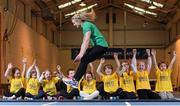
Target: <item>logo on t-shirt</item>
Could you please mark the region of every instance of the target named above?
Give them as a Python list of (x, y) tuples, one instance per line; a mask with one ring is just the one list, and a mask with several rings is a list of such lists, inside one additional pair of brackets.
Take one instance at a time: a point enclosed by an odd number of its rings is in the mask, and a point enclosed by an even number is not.
[(140, 82), (147, 81), (147, 77), (139, 77), (139, 80)]
[(105, 83), (105, 85), (110, 87), (114, 86), (114, 81), (109, 81)]
[(168, 81), (168, 76), (160, 76), (160, 81)]

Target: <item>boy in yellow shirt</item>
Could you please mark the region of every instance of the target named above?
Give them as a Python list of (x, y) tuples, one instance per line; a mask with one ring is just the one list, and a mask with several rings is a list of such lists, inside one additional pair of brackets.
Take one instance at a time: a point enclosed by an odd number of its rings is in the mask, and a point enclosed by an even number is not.
[(119, 97), (121, 95), (122, 89), (119, 88), (118, 81), (118, 73), (120, 69), (120, 64), (116, 61), (119, 61), (118, 58), (117, 54), (114, 54), (114, 57), (117, 65), (116, 70), (117, 71), (113, 72), (113, 68), (111, 64), (108, 64), (104, 66), (104, 70), (105, 74), (104, 73), (103, 74), (101, 70), (103, 63), (104, 65), (105, 59), (102, 58), (100, 61), (100, 63), (97, 69), (97, 72), (98, 74), (101, 78), (103, 82), (103, 87), (101, 84), (98, 89), (100, 91), (100, 95), (105, 99), (110, 99), (112, 97)]
[(135, 73), (136, 81), (136, 88), (139, 99), (161, 99), (161, 97), (157, 94), (156, 93), (151, 91), (151, 89), (149, 81), (149, 75), (151, 68), (152, 64), (152, 60), (150, 54), (150, 50), (148, 49), (146, 49), (146, 52), (148, 56), (147, 65), (146, 65), (144, 61), (139, 61), (138, 66), (137, 63), (136, 56), (137, 52), (136, 49), (133, 49), (133, 53), (132, 64), (131, 63), (134, 73)]
[[(59, 94), (58, 95), (59, 97), (62, 96), (67, 99), (73, 99), (74, 97), (78, 97), (79, 95), (79, 86), (78, 89), (76, 89), (72, 87), (69, 85), (67, 85), (63, 82), (62, 82), (58, 84), (59, 88), (61, 85), (61, 89)], [(75, 70), (71, 68), (67, 70), (67, 77), (68, 79), (72, 79), (73, 78), (75, 74)], [(57, 68), (58, 70), (59, 75), (61, 78), (65, 78), (65, 75), (62, 73), (61, 68)]]
[[(23, 61), (23, 68), (22, 75), (19, 68), (15, 67), (13, 67), (12, 63), (9, 63), (6, 71), (4, 76), (6, 77), (4, 78), (7, 78), (10, 84), (10, 91), (6, 92), (5, 95), (4, 97), (3, 95), (3, 99), (9, 99), (7, 100), (18, 99), (23, 99), (25, 94), (25, 81), (24, 79), (26, 67), (26, 60), (27, 62), (26, 58), (23, 58), (22, 63)], [(11, 76), (10, 74), (11, 71)]]
[(156, 82), (155, 91), (158, 92), (162, 99), (174, 99), (174, 97), (172, 93), (170, 93), (174, 91), (173, 90), (171, 80), (171, 74), (173, 65), (176, 59), (176, 54), (174, 50), (173, 54), (173, 57), (168, 67), (167, 64), (163, 62), (159, 64), (159, 67), (156, 60), (156, 51), (154, 50), (152, 50), (151, 54), (152, 54), (156, 70), (156, 76), (157, 80)]

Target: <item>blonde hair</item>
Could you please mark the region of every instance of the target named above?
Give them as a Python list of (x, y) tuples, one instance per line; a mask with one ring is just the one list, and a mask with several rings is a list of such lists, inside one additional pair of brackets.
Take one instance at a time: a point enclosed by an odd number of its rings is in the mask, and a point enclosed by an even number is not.
[(72, 17), (72, 21), (74, 18), (75, 20), (78, 19), (84, 21), (88, 20), (91, 21), (95, 21), (96, 17), (96, 15), (93, 9), (91, 9), (91, 12), (84, 12), (76, 14)]

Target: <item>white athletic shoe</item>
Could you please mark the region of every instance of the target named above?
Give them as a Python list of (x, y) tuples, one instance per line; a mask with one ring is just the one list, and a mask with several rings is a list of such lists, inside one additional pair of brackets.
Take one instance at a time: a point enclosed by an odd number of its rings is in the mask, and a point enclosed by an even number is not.
[(16, 100), (22, 100), (22, 96), (18, 97), (17, 96)]
[(72, 79), (64, 78), (62, 79), (65, 84), (77, 89), (78, 87), (78, 81)]
[(53, 97), (49, 96), (47, 96), (48, 101), (49, 100), (52, 100)]
[(11, 100), (16, 99), (16, 96), (14, 95), (10, 97), (7, 97), (7, 100)]
[(24, 100), (33, 100), (33, 98), (25, 97), (24, 96)]
[(88, 97), (84, 97), (86, 98), (83, 98), (83, 100), (92, 100), (92, 99)]
[(3, 96), (2, 99), (6, 100), (10, 97)]

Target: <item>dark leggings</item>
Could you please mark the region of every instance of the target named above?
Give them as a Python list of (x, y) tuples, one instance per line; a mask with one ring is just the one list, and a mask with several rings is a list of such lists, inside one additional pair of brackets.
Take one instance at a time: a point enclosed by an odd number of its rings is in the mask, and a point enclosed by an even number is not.
[(43, 99), (41, 98), (46, 97), (46, 95), (44, 91), (43, 90), (39, 90), (38, 95), (33, 95), (29, 93), (27, 93), (26, 92), (25, 97), (36, 99)]
[(10, 97), (14, 95), (17, 97), (24, 97), (25, 93), (25, 90), (26, 89), (23, 88), (19, 89), (16, 93), (12, 93), (8, 91), (8, 92), (5, 93), (6, 98), (7, 97)]
[(105, 99), (109, 99), (111, 97), (117, 97), (121, 98), (122, 96), (122, 91), (123, 93), (122, 89), (117, 89), (116, 91), (112, 93), (106, 92), (104, 90), (103, 95), (100, 95)]
[(66, 90), (61, 90), (59, 96), (62, 96), (67, 99), (73, 99), (73, 97), (75, 97), (79, 96), (79, 90), (74, 88), (71, 90), (72, 91), (68, 93)]
[(152, 90), (144, 89), (139, 89), (141, 90), (137, 90), (137, 92), (139, 99), (161, 99), (161, 98), (157, 93), (150, 91)]
[(107, 49), (107, 47), (97, 46), (99, 45), (95, 46), (88, 51), (86, 51), (86, 53), (82, 58), (78, 68), (75, 75), (74, 76), (75, 80), (79, 81), (81, 78), (86, 72), (87, 67), (89, 63), (95, 60), (103, 55), (103, 53), (105, 53)]
[(121, 92), (123, 92), (121, 88), (117, 89), (115, 92), (111, 93), (104, 91), (104, 84), (103, 83), (99, 84), (99, 86), (97, 88), (97, 89), (100, 93), (100, 95), (101, 95), (103, 99), (109, 99), (111, 97), (117, 97), (121, 98), (123, 95), (123, 93)]
[(56, 84), (56, 88), (59, 93), (61, 90), (67, 90), (67, 86), (66, 85), (63, 81), (59, 80)]
[(121, 96), (120, 95), (119, 99), (136, 99), (137, 98), (135, 93), (133, 92), (122, 91)]

